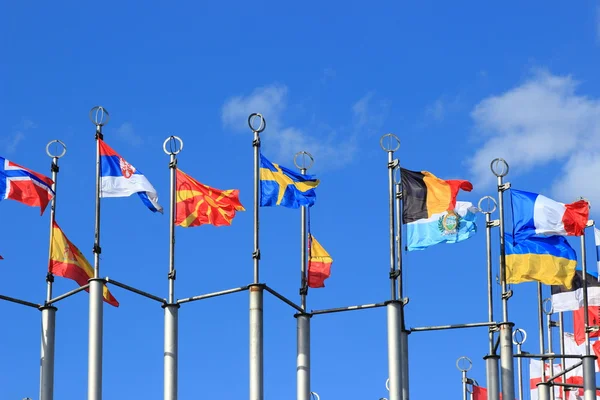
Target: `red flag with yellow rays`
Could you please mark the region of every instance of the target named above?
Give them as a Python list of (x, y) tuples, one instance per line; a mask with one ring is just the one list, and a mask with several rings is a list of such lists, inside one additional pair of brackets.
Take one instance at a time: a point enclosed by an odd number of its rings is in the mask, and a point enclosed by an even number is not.
[(190, 227), (199, 226), (205, 224), (211, 224), (217, 226), (230, 226), (237, 211), (246, 211), (239, 199), (239, 190), (221, 190), (207, 186), (197, 181), (177, 168), (176, 175), (176, 211), (175, 224), (184, 227)]
[[(93, 278), (94, 272), (92, 267), (77, 247), (70, 242), (56, 222), (54, 222), (51, 234), (51, 242), (49, 270), (54, 275), (72, 279), (82, 286), (88, 284), (88, 279)], [(106, 302), (116, 307), (120, 305), (112, 295), (106, 286), (103, 287), (103, 297)]]

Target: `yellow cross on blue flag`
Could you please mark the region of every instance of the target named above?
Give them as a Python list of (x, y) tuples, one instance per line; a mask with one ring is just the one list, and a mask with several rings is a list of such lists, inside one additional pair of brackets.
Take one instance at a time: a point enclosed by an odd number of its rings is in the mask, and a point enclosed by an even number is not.
[(298, 208), (301, 206), (310, 206), (314, 205), (316, 198), (316, 194), (314, 190), (320, 182), (313, 175), (303, 175), (287, 168), (271, 162), (261, 154), (260, 157), (260, 206), (281, 206), (291, 208)]

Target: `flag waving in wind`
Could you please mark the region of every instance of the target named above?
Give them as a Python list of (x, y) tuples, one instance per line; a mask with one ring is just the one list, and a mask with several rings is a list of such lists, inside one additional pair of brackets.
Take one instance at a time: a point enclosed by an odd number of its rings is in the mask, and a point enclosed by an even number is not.
[(261, 154), (260, 157), (260, 206), (281, 206), (291, 208), (298, 208), (301, 206), (306, 206), (310, 207), (315, 204), (316, 195), (314, 190), (319, 184), (319, 180), (310, 175), (304, 175), (277, 164), (272, 163)]
[(6, 199), (10, 199), (18, 201), (29, 206), (39, 206), (41, 210), (41, 214), (43, 214), (47, 205), (54, 196), (52, 188), (53, 181), (49, 178), (43, 175), (23, 167), (4, 158), (0, 157), (0, 201)]
[(101, 174), (101, 192), (100, 197), (104, 198), (109, 197), (127, 197), (135, 193), (137, 193), (145, 205), (153, 212), (163, 212), (163, 208), (158, 203), (158, 197), (157, 192), (145, 176), (132, 165), (126, 161), (102, 140), (99, 140), (100, 152)]
[(230, 226), (237, 211), (245, 211), (239, 199), (239, 190), (221, 190), (210, 187), (199, 182), (182, 171), (178, 169), (176, 171), (176, 213), (175, 224), (184, 227), (191, 227), (206, 224), (211, 224), (217, 226)]
[[(94, 277), (94, 270), (78, 248), (70, 242), (56, 222), (54, 222), (51, 234), (51, 244), (49, 270), (52, 274), (74, 280), (81, 286), (86, 285), (89, 279)], [(120, 305), (105, 285), (103, 288), (103, 297), (106, 302), (116, 307)]]
[(321, 245), (312, 234), (309, 234), (308, 242), (309, 250), (308, 275), (308, 286), (312, 288), (320, 288), (325, 287), (324, 283), (325, 279), (329, 278), (331, 273), (331, 267), (333, 260), (329, 254)]
[(597, 263), (598, 277), (599, 282), (600, 280), (600, 231), (598, 228), (594, 227), (595, 246), (596, 252)]

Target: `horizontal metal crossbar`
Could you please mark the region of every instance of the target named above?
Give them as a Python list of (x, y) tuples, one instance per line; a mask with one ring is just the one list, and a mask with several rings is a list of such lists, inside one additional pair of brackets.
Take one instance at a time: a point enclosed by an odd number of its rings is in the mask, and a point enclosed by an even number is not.
[(311, 310), (311, 314), (314, 315), (334, 313), (341, 312), (359, 310), (382, 307), (387, 305), (386, 301), (382, 303), (376, 303), (361, 305), (350, 306), (344, 307), (335, 308), (319, 310)]
[(282, 301), (287, 304), (301, 313), (307, 313), (302, 308), (293, 302), (266, 285), (264, 285), (264, 289)]
[(249, 286), (245, 286), (241, 287), (215, 292), (191, 297), (178, 300), (177, 303), (179, 304), (206, 299), (239, 292), (243, 291), (248, 290)]
[(43, 306), (39, 304), (32, 303), (27, 301), (14, 298), (8, 296), (0, 295), (0, 300), (3, 300), (23, 305), (38, 309)]
[(410, 332), (432, 331), (437, 330), (444, 330), (453, 329), (468, 328), (483, 327), (496, 326), (499, 324), (496, 322), (483, 322), (479, 323), (475, 323), (457, 324), (452, 325), (432, 326), (420, 327), (414, 328), (410, 328)]
[(571, 355), (553, 354), (527, 354), (524, 353), (520, 354), (514, 354), (513, 357), (528, 358), (538, 358), (546, 360), (549, 359), (563, 358), (576, 359), (581, 359), (582, 355), (575, 355), (569, 354)]
[(128, 285), (122, 283), (111, 279), (107, 277), (104, 279), (106, 283), (109, 283), (122, 288), (128, 290), (132, 292), (148, 298), (164, 304), (166, 304), (166, 299), (162, 298), (140, 290)]
[(50, 305), (64, 299), (84, 290), (88, 288), (89, 287), (89, 283), (87, 284), (82, 286), (65, 293), (54, 298), (45, 303), (47, 304), (45, 305)]

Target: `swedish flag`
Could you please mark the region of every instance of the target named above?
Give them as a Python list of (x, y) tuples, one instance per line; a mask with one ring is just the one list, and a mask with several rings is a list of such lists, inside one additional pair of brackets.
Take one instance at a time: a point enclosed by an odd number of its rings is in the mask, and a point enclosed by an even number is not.
[(301, 174), (293, 171), (287, 168), (271, 162), (261, 154), (260, 159), (260, 206), (281, 206), (291, 208), (298, 208), (301, 206), (310, 206), (314, 205), (316, 198), (316, 194), (314, 190), (320, 182), (314, 176)]

